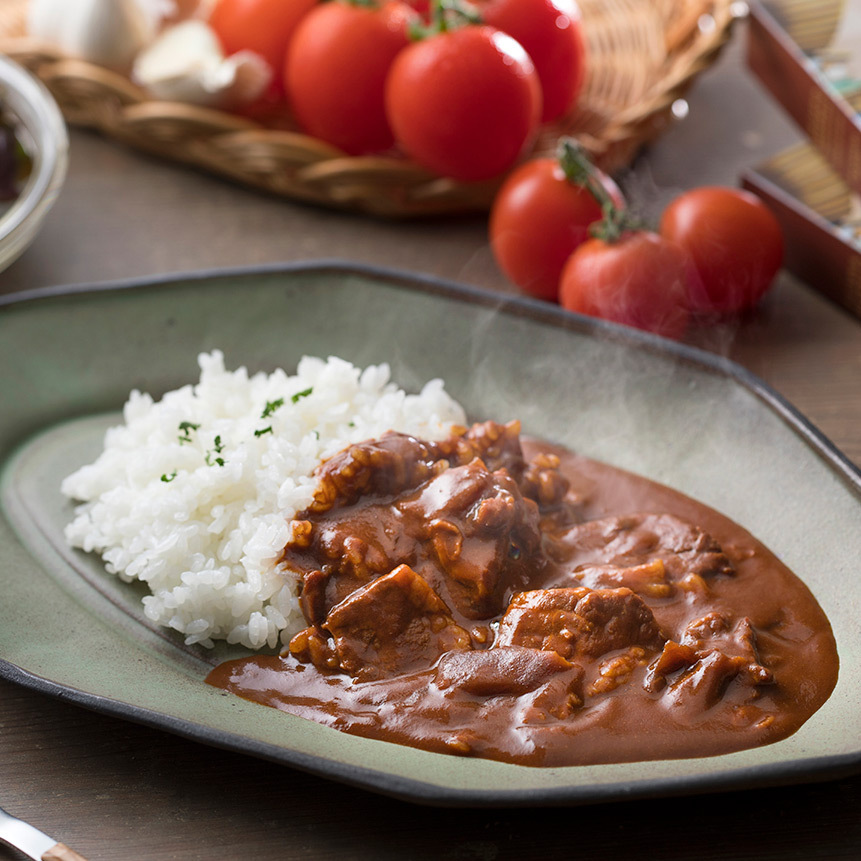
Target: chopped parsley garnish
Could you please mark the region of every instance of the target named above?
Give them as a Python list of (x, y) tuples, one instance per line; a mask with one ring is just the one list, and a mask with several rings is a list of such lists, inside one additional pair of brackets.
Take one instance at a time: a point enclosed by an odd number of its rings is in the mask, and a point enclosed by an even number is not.
[(188, 443), (192, 443), (190, 432), (198, 430), (200, 425), (188, 421), (184, 421), (179, 424), (180, 435), (178, 437), (180, 444)]
[(313, 386), (294, 394), (291, 397), (291, 403), (296, 404), (299, 400), (312, 394), (313, 390)]
[(256, 430), (254, 432), (254, 436), (258, 438), (268, 433), (273, 433), (273, 429), (271, 425), (265, 428)]
[(177, 475), (177, 470), (174, 470), (170, 475), (162, 474), (160, 479), (162, 482), (169, 483), (175, 479)]
[(224, 466), (225, 460), (220, 457), (215, 457), (212, 455), (218, 455), (223, 451), (224, 447), (221, 436), (217, 434), (214, 439), (214, 449), (207, 451), (205, 458), (207, 465), (211, 466), (215, 465)]
[(284, 405), (284, 398), (279, 398), (273, 401), (267, 401), (266, 405), (261, 415), (261, 419), (265, 419), (272, 415), (275, 411)]

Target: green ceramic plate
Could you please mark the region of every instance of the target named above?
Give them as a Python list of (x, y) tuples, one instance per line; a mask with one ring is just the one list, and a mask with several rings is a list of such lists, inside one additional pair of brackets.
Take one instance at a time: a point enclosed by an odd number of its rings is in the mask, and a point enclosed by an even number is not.
[[(2, 467), (0, 538), (0, 673), (6, 678), (94, 709), (392, 795), (425, 803), (505, 805), (568, 803), (802, 780), (856, 769), (861, 761), (861, 646), (858, 620), (861, 616), (861, 474), (773, 391), (735, 365), (684, 347), (526, 300), (509, 299), (427, 279), (331, 263), (169, 278), (159, 282), (46, 291), (0, 302), (0, 460)], [(539, 769), (435, 754), (351, 736), (224, 694), (202, 682), (210, 665), (225, 656), (188, 649), (169, 633), (154, 630), (141, 618), (138, 590), (106, 575), (98, 559), (67, 549), (61, 535), (72, 508), (59, 494), (60, 479), (98, 454), (105, 426), (113, 422), (132, 387), (158, 395), (197, 378), (196, 355), (212, 348), (223, 349), (228, 367), (248, 366), (250, 370), (292, 369), (303, 354), (340, 356), (359, 365), (388, 361), (399, 384), (411, 390), (437, 375), (475, 417), (522, 420), (524, 429), (678, 488), (732, 517), (768, 544), (806, 581), (832, 620), (841, 659), (841, 675), (832, 697), (795, 736), (765, 748), (710, 758), (570, 768)]]

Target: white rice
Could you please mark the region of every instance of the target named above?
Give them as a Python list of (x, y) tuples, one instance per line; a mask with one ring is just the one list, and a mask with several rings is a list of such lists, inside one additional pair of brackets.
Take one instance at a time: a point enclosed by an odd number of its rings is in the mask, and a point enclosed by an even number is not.
[(81, 502), (65, 534), (72, 546), (101, 554), (108, 570), (126, 581), (141, 580), (153, 594), (144, 598), (144, 612), (150, 620), (183, 633), (186, 643), (210, 646), (219, 638), (255, 649), (283, 643), (304, 625), (298, 605), (295, 578), (276, 564), (290, 533), (290, 519), (312, 501), (315, 466), (347, 445), (397, 430), (432, 440), (446, 437), (452, 425), (465, 423), (464, 410), (446, 394), (441, 380), (429, 381), (418, 395), (408, 395), (392, 383), (386, 364), (360, 369), (341, 359), (302, 358), (294, 377), (281, 370), (249, 377), (245, 368), (226, 372), (221, 351), (199, 355), (200, 382), (171, 392), (155, 403), (151, 396), (133, 390), (124, 408), (124, 424), (107, 431), (102, 455), (64, 480), (61, 492)]

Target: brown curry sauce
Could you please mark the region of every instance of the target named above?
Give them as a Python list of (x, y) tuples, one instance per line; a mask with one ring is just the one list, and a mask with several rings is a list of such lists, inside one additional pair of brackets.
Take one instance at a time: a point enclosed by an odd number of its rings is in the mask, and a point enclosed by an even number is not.
[(715, 755), (775, 742), (793, 733), (825, 702), (837, 681), (838, 657), (829, 622), (806, 586), (751, 534), (712, 509), (662, 485), (536, 440), (520, 440), (518, 424), (484, 423), (437, 444), (394, 433), (350, 448), (321, 465), (314, 504), (297, 517), (282, 562), (301, 579), (301, 606), (309, 624), (281, 655), (258, 655), (224, 663), (209, 673), (208, 684), (352, 734), (448, 753), (477, 756), (532, 766), (559, 766)]

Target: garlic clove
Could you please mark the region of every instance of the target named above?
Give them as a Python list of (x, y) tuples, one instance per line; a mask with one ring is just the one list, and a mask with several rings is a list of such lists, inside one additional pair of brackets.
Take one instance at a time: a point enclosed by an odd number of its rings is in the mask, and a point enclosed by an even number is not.
[(200, 21), (188, 21), (168, 28), (137, 57), (133, 69), (133, 77), (141, 83), (190, 74), (199, 74), (206, 69), (216, 65), (223, 60), (223, 52), (216, 35), (208, 25)]
[(168, 28), (150, 45), (138, 55), (132, 70), (132, 79), (158, 99), (183, 102), (205, 106), (228, 108), (251, 102), (264, 92), (272, 79), (272, 69), (259, 55), (246, 50), (225, 58), (219, 41), (212, 29), (202, 20), (191, 19)]
[(67, 55), (107, 67), (126, 70), (140, 50), (156, 36), (156, 22), (138, 0), (31, 0), (28, 10), (28, 31), (30, 35), (54, 45)]
[(272, 80), (272, 70), (268, 63), (259, 55), (251, 51), (241, 51), (226, 58), (204, 78), (204, 88), (213, 93), (219, 93), (218, 104), (223, 107), (237, 107), (254, 101), (265, 92)]

